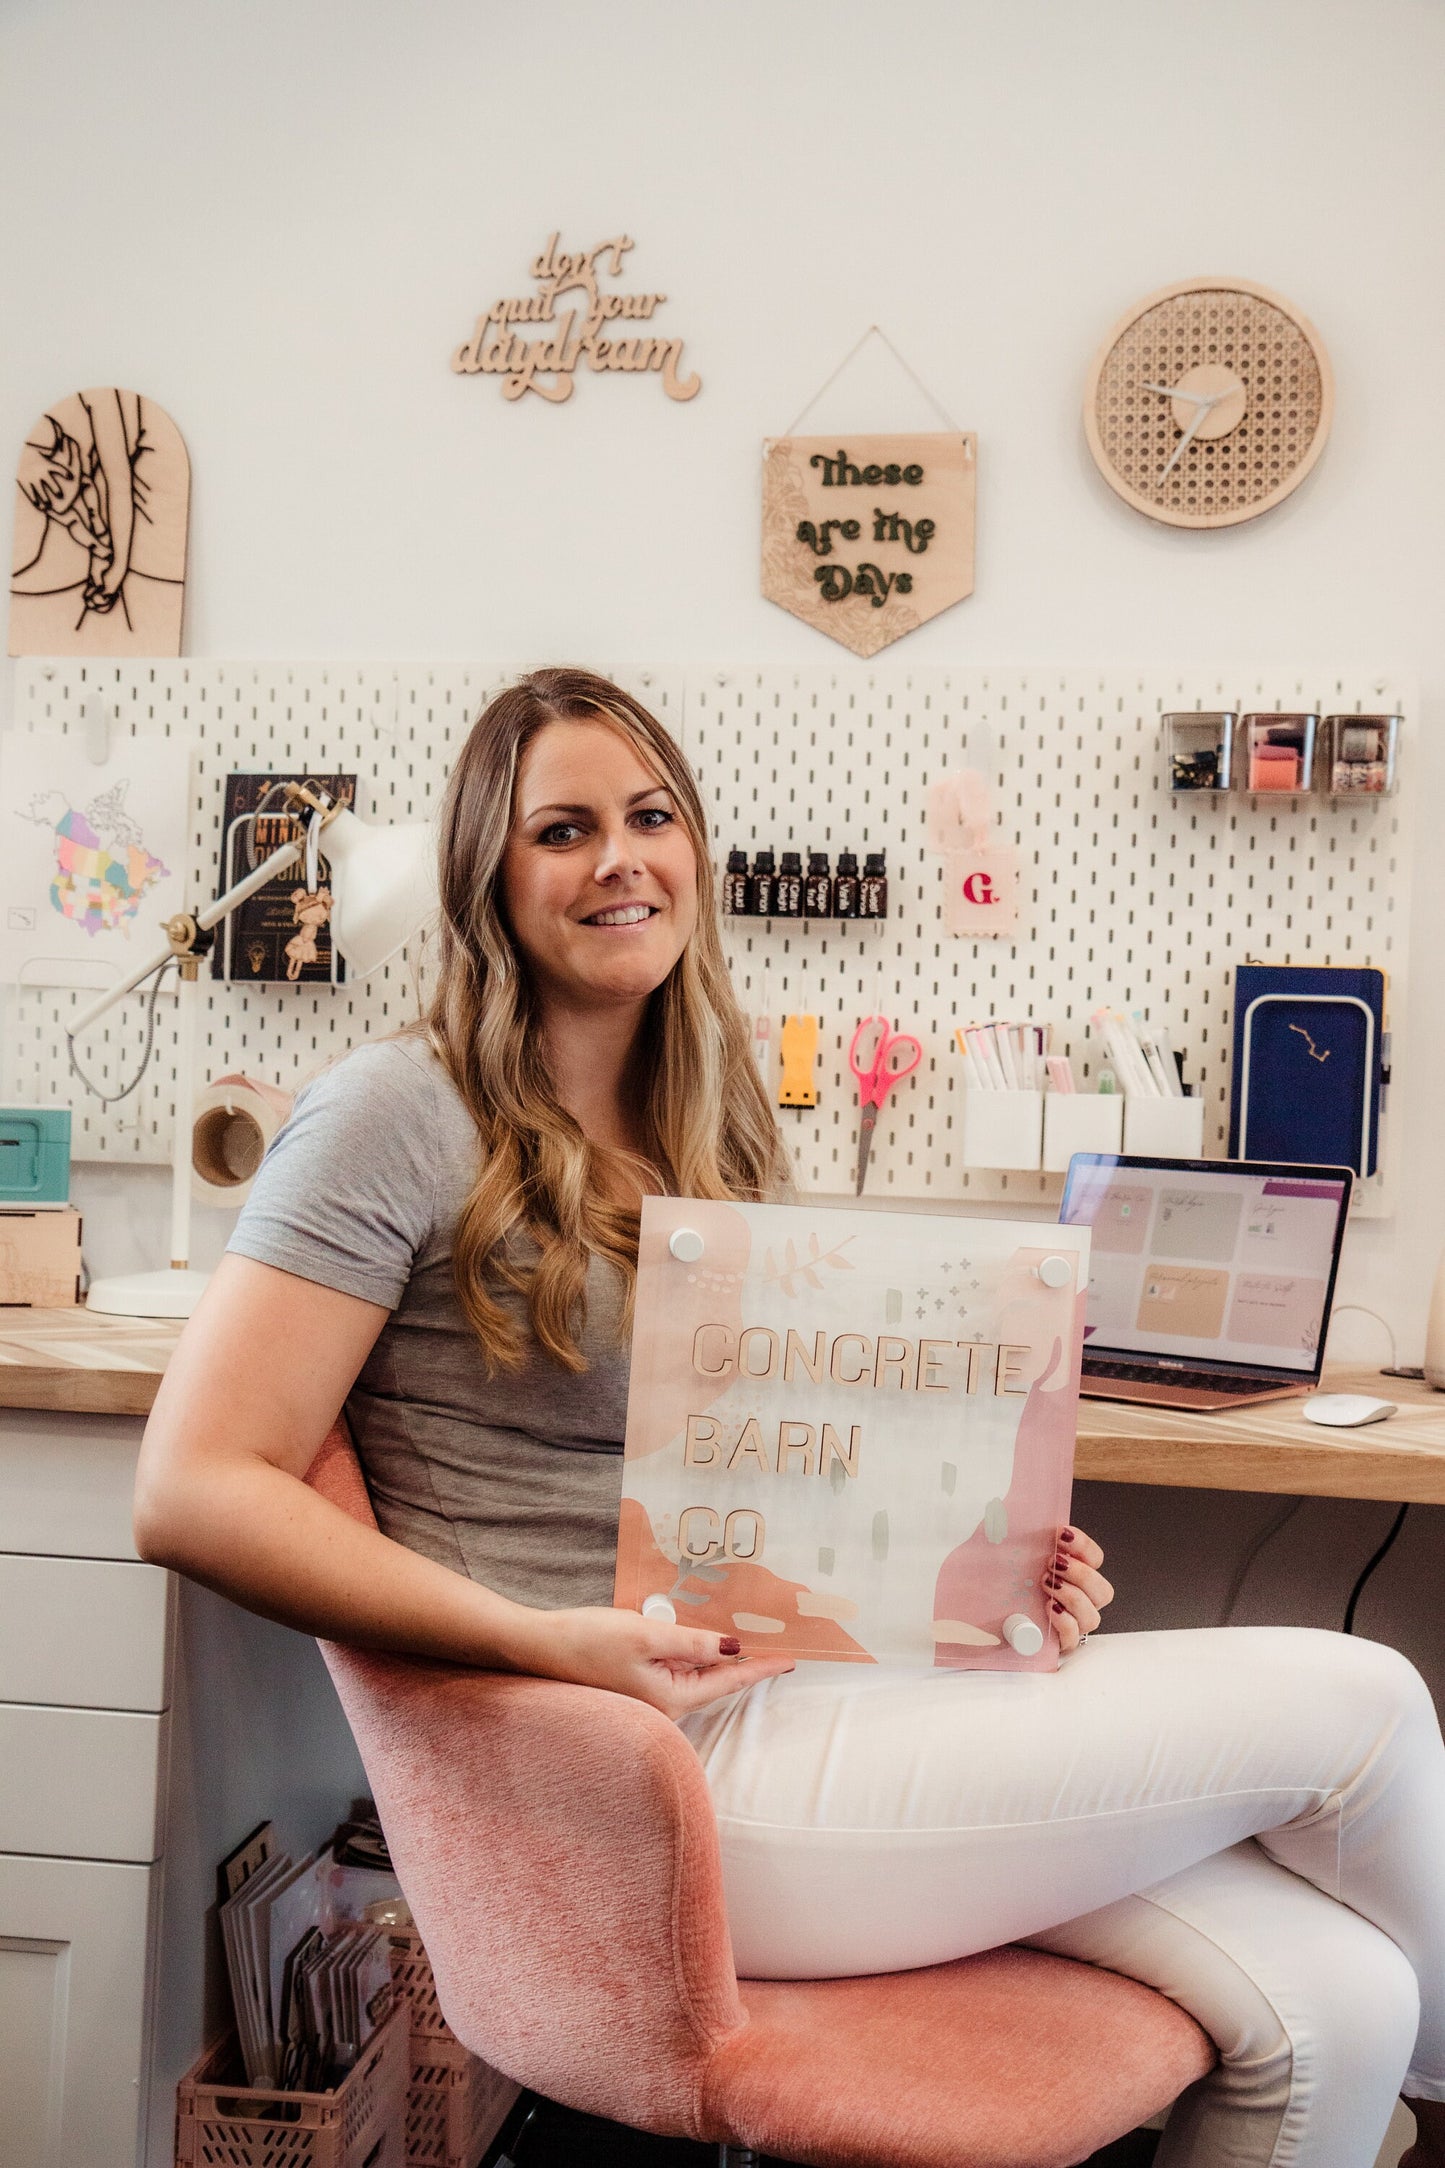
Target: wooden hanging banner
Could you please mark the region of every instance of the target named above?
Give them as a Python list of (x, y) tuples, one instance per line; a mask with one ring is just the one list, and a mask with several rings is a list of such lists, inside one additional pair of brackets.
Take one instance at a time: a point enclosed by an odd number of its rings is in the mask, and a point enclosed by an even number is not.
[(766, 598), (867, 658), (973, 593), (976, 435), (949, 433), (791, 437), (764, 441), (761, 591)]
[[(555, 231), (529, 267), (536, 292), (497, 299), (477, 317), (471, 334), (453, 353), (450, 366), (457, 373), (499, 375), (504, 397), (515, 402), (530, 391), (555, 404), (571, 398), (577, 370), (584, 364), (594, 373), (658, 373), (666, 396), (677, 401), (691, 400), (702, 386), (698, 374), (682, 375), (683, 339), (633, 330), (632, 325), (649, 323), (668, 295), (660, 292), (621, 293), (603, 291), (601, 279), (621, 277), (623, 256), (636, 245), (623, 233), (575, 254), (562, 249)], [(580, 301), (558, 313), (559, 298), (578, 293)], [(541, 335), (529, 336), (530, 326), (549, 326)], [(622, 335), (602, 335), (607, 327)]]

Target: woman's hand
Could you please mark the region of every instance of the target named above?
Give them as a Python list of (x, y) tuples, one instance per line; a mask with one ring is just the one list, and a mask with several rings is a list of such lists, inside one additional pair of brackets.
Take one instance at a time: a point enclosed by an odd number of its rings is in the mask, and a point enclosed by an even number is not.
[(741, 1658), (737, 1638), (647, 1618), (628, 1610), (597, 1607), (550, 1612), (528, 1611), (518, 1647), (507, 1652), (519, 1670), (610, 1690), (643, 1700), (675, 1719), (765, 1678), (794, 1670), (796, 1660), (782, 1652)]
[(1077, 1648), (1084, 1637), (1101, 1624), (1101, 1613), (1114, 1596), (1113, 1586), (1098, 1570), (1104, 1556), (1100, 1546), (1080, 1530), (1065, 1529), (1060, 1536), (1058, 1553), (1045, 1580), (1052, 1602), (1055, 1628), (1062, 1652), (1068, 1653)]

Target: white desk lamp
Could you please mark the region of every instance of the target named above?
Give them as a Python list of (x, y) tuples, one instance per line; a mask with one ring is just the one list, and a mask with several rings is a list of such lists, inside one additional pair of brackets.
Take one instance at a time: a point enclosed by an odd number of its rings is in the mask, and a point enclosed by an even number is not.
[(166, 923), (167, 947), (86, 1009), (68, 1031), (74, 1065), (74, 1040), (124, 997), (173, 961), (178, 966), (175, 1128), (172, 1156), (171, 1263), (169, 1271), (120, 1275), (92, 1283), (87, 1298), (88, 1308), (114, 1315), (184, 1318), (192, 1314), (209, 1276), (189, 1268), (195, 1046), (199, 963), (211, 944), (204, 936), (274, 877), (308, 860), (313, 872), (318, 852), (328, 862), (332, 904), (330, 927), (333, 941), (356, 979), (364, 978), (398, 954), (434, 915), (438, 903), (434, 835), (428, 823), (370, 826), (315, 786), (289, 784), (283, 791), (294, 812), (309, 808), (306, 839), (284, 845), (199, 913), (181, 912)]

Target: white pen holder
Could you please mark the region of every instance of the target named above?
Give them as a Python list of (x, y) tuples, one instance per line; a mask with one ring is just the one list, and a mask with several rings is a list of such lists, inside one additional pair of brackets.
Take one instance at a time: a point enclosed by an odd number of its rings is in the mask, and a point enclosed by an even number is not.
[(1052, 1172), (1065, 1172), (1074, 1153), (1086, 1152), (1117, 1153), (1121, 1147), (1125, 1102), (1120, 1094), (1051, 1092), (1045, 1096), (1043, 1110), (1043, 1169)]
[(1123, 1136), (1125, 1153), (1138, 1156), (1189, 1159), (1203, 1158), (1204, 1106), (1203, 1098), (1149, 1097), (1127, 1095), (1124, 1103)]
[(1038, 1090), (997, 1091), (965, 1088), (962, 1116), (962, 1158), (965, 1166), (1006, 1170), (1038, 1170), (1041, 1156), (1043, 1093)]

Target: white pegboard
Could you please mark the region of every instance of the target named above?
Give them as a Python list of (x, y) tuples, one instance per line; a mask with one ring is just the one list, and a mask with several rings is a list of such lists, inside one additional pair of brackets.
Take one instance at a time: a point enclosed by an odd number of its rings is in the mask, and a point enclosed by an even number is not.
[[(858, 1107), (845, 1056), (856, 1018), (878, 1007), (925, 1042), (926, 1062), (891, 1099), (877, 1128), (870, 1194), (1049, 1202), (1059, 1178), (965, 1170), (957, 1150), (961, 1090), (952, 1026), (991, 1015), (1053, 1022), (1056, 1042), (1088, 1076), (1087, 1011), (1101, 998), (1165, 1021), (1207, 1103), (1206, 1150), (1226, 1148), (1230, 972), (1243, 959), (1375, 963), (1391, 972), (1391, 1018), (1399, 1062), (1408, 901), (1409, 738), (1401, 799), (1287, 804), (1169, 793), (1158, 716), (1172, 708), (1398, 708), (1415, 722), (1412, 689), (1396, 681), (1284, 670), (1218, 679), (1126, 671), (839, 668), (617, 672), (686, 743), (713, 811), (719, 859), (731, 847), (887, 849), (891, 914), (885, 926), (726, 922), (725, 940), (744, 1007), (822, 1016), (819, 1109), (782, 1114), (803, 1186), (822, 1195), (851, 1190)], [(17, 667), (17, 728), (77, 729), (86, 697), (101, 694), (119, 731), (188, 734), (199, 739), (188, 901), (214, 893), (224, 775), (233, 770), (356, 770), (359, 813), (380, 820), (423, 818), (435, 804), (457, 745), (483, 701), (513, 673), (465, 665), (193, 662), (27, 662)], [(204, 986), (199, 1084), (231, 1068), (292, 1088), (325, 1058), (414, 1014), (412, 977), (401, 964), (354, 988)], [(175, 1064), (174, 999), (159, 1002), (156, 1060), (140, 1091), (113, 1112), (83, 1093), (67, 1072), (64, 1025), (93, 996), (6, 989), (0, 1095), (74, 1106), (76, 1158), (164, 1163), (170, 1147)], [(1001, 839), (1021, 846), (1024, 920), (1017, 941), (958, 941), (941, 931), (941, 864), (924, 847), (927, 786), (966, 758), (988, 758), (995, 775)], [(108, 1090), (133, 1074), (143, 1042), (139, 999), (123, 1004), (88, 1035), (82, 1058)], [(1386, 1127), (1386, 1182), (1371, 1184), (1365, 1210), (1384, 1210), (1390, 1165)]]
[[(185, 901), (197, 905), (216, 894), (225, 776), (231, 772), (356, 772), (358, 814), (382, 822), (425, 819), (437, 804), (454, 752), (482, 705), (517, 672), (464, 665), (159, 661), (27, 661), (16, 665), (15, 722), (20, 730), (79, 731), (85, 700), (98, 693), (110, 711), (112, 735), (157, 733), (196, 738), (195, 791)], [(355, 985), (227, 986), (202, 973), (203, 1013), (198, 1025), (198, 1087), (235, 1069), (293, 1090), (325, 1061), (368, 1036), (384, 1035), (417, 1012), (416, 980), (404, 958)], [(141, 1088), (114, 1109), (105, 1107), (69, 1074), (65, 1028), (96, 996), (53, 988), (0, 988), (0, 1098), (23, 1103), (71, 1105), (74, 1159), (165, 1164), (171, 1151), (176, 1063), (175, 999), (169, 980), (156, 1005), (156, 1049)], [(144, 1048), (144, 1008), (139, 993), (102, 1018), (77, 1046), (82, 1065), (101, 1088), (111, 1092), (134, 1076)], [(681, 674), (619, 670), (610, 674), (680, 733)]]
[[(822, 849), (886, 849), (891, 891), (887, 925), (724, 921), (736, 985), (749, 1011), (818, 1013), (822, 1021), (818, 1110), (782, 1113), (803, 1187), (827, 1195), (852, 1189), (858, 1106), (845, 1055), (858, 1017), (878, 1008), (925, 1043), (925, 1063), (891, 1097), (877, 1125), (868, 1192), (901, 1200), (926, 1194), (1039, 1203), (1057, 1199), (1060, 1177), (965, 1169), (958, 1151), (962, 1087), (953, 1026), (991, 1018), (1047, 1022), (1085, 1080), (1094, 1064), (1086, 1016), (1103, 999), (1166, 1024), (1206, 1105), (1206, 1153), (1227, 1150), (1231, 971), (1242, 960), (1375, 964), (1390, 971), (1394, 1053), (1399, 1060), (1409, 883), (1406, 817), (1412, 780), (1407, 740), (1401, 799), (1284, 802), (1170, 793), (1159, 717), (1177, 709), (1397, 709), (1414, 721), (1412, 692), (1397, 682), (1285, 671), (1208, 678), (1119, 670), (841, 670), (691, 673), (686, 708), (688, 749), (715, 812), (715, 847)], [(926, 849), (925, 806), (929, 784), (966, 759), (992, 769), (1000, 840), (1020, 847), (1023, 921), (1017, 940), (960, 940), (942, 931), (941, 861)], [(1378, 1215), (1389, 1200), (1389, 1127), (1382, 1178), (1359, 1187), (1359, 1210)]]

